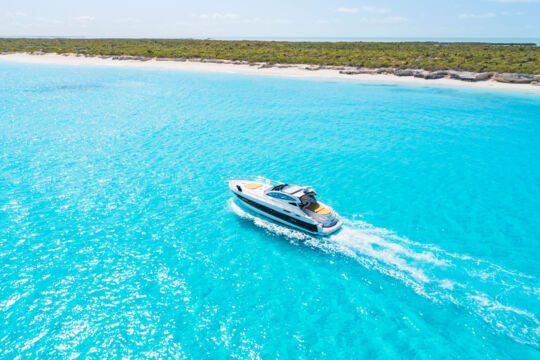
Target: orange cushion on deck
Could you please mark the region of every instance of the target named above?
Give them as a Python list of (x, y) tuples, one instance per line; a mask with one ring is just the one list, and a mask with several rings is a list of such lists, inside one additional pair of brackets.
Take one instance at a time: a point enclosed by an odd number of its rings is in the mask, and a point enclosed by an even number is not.
[(309, 210), (321, 215), (328, 215), (332, 212), (328, 208), (324, 206), (319, 203), (312, 203), (306, 208), (309, 209)]
[(263, 184), (257, 183), (246, 183), (244, 186), (248, 189), (253, 190), (257, 189), (263, 186)]

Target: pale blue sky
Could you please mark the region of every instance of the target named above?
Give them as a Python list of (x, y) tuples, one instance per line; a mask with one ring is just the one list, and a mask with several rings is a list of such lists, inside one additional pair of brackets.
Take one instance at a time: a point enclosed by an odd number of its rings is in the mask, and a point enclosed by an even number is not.
[(256, 1), (231, 0), (227, 1), (205, 1), (141, 0), (125, 1), (103, 0), (76, 1), (58, 0), (39, 1), (35, 0), (2, 0), (0, 11), (0, 36), (73, 36), (96, 37), (346, 37), (503, 37), (540, 38), (540, 0), (459, 0), (437, 1), (418, 0), (400, 1), (395, 0), (365, 1), (342, 0)]

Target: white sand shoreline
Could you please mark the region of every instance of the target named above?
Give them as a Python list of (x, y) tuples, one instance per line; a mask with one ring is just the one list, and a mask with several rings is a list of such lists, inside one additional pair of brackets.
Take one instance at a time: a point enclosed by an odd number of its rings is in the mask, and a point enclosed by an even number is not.
[(274, 76), (281, 77), (330, 80), (334, 79), (351, 80), (370, 82), (409, 84), (440, 86), (513, 91), (540, 94), (540, 85), (503, 83), (492, 80), (473, 82), (444, 78), (427, 80), (410, 76), (399, 76), (388, 74), (344, 74), (335, 69), (329, 69), (309, 70), (310, 65), (293, 65), (266, 67), (260, 67), (264, 64), (238, 64), (230, 62), (217, 63), (192, 60), (181, 61), (152, 59), (148, 60), (122, 60), (109, 58), (93, 57), (70, 54), (61, 55), (48, 53), (38, 55), (26, 53), (11, 53), (0, 55), (0, 60), (18, 62), (41, 64), (50, 64), (76, 66), (101, 66), (146, 68), (189, 71)]

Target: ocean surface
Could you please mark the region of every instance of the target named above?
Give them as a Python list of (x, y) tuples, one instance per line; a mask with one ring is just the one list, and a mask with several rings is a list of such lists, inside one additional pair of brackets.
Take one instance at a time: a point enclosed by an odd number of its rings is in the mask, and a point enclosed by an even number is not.
[[(350, 81), (300, 80), (272, 77), (156, 70), (18, 64), (4, 61), (0, 63), (0, 358), (169, 358), (312, 359), (540, 359), (540, 95), (534, 94)], [(321, 200), (332, 206), (344, 220), (343, 230), (327, 239), (315, 238), (254, 216), (233, 199), (225, 180), (256, 176), (314, 186)]]

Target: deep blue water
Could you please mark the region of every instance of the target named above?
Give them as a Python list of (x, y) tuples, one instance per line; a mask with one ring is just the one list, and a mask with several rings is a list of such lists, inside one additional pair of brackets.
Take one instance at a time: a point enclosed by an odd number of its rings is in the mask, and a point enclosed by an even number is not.
[[(540, 95), (477, 90), (338, 81), (297, 80), (267, 77), (130, 69), (46, 66), (0, 62), (0, 358), (117, 357), (239, 358), (522, 359), (540, 358)], [(313, 186), (346, 222), (341, 232), (325, 240), (313, 238), (252, 216), (231, 199), (225, 179), (251, 175)]]

